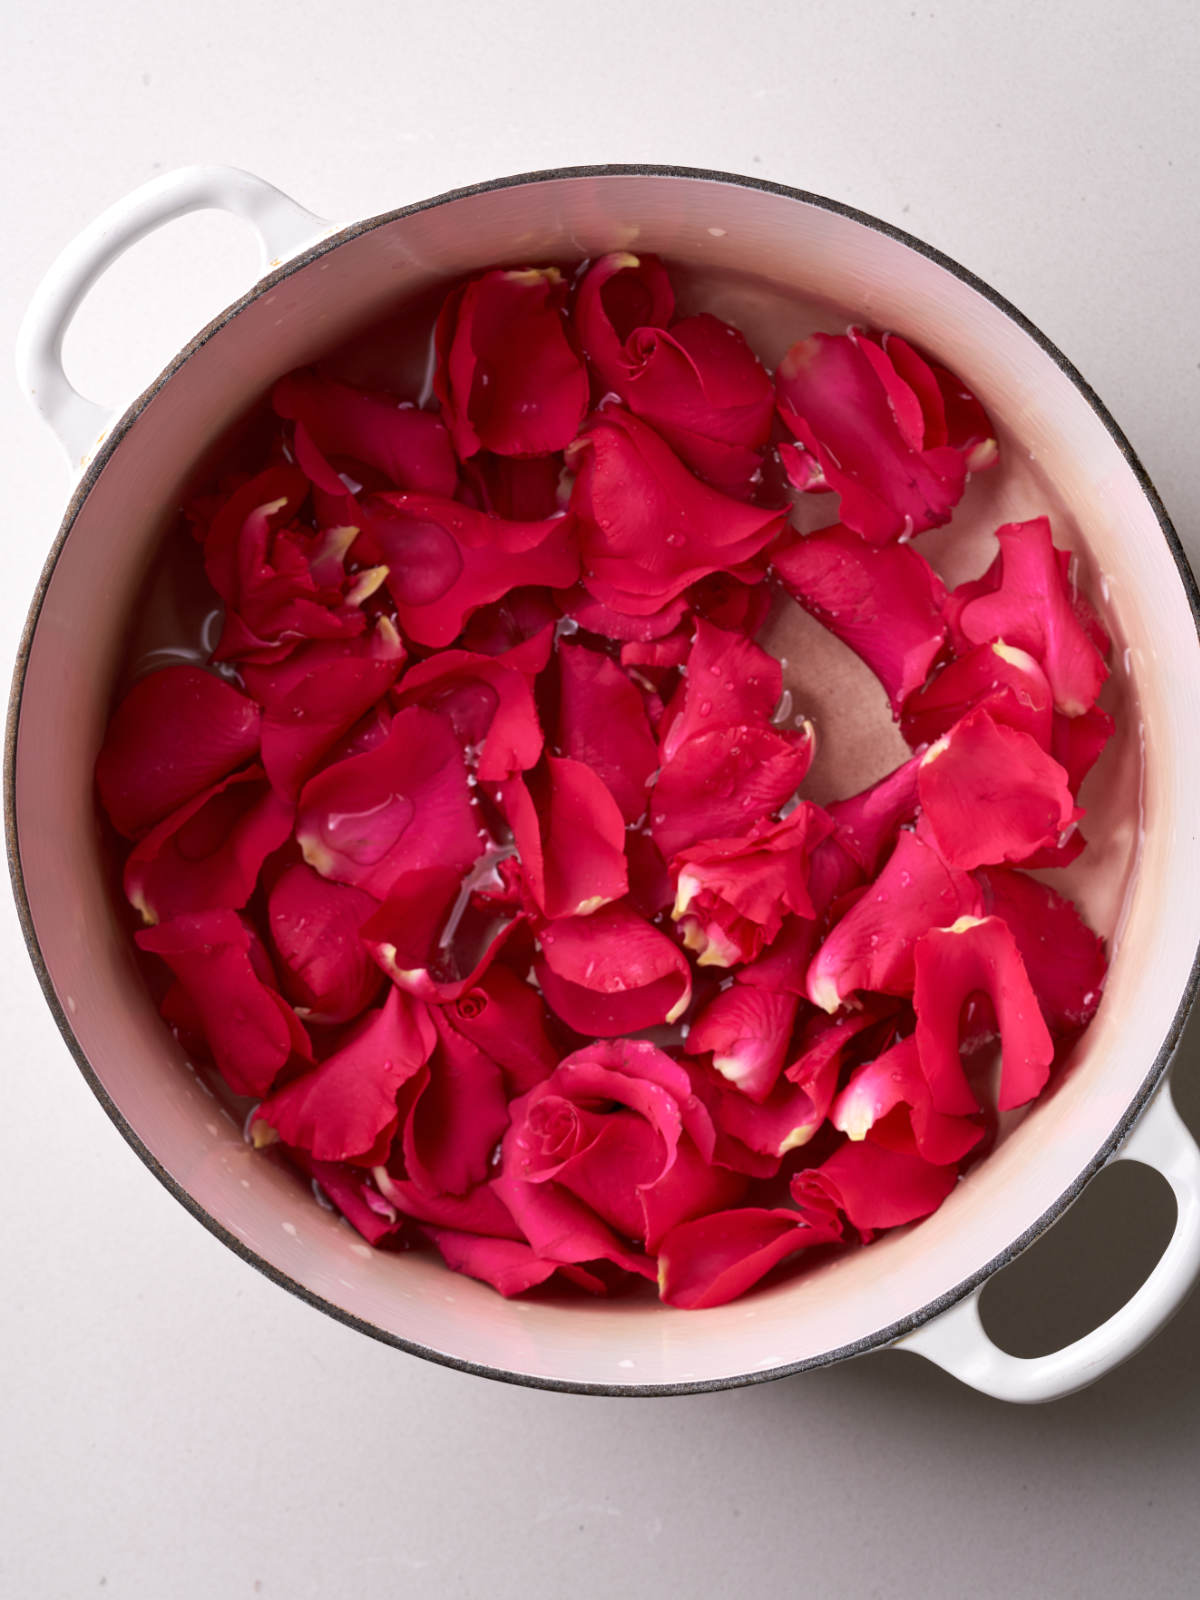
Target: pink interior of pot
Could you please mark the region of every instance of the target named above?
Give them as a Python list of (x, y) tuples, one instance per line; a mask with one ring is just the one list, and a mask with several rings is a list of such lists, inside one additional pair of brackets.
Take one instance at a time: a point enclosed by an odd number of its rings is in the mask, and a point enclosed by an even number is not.
[[(702, 180), (619, 176), (559, 179), (484, 193), (394, 221), (341, 245), (260, 295), (183, 364), (131, 427), (81, 508), (52, 578), (30, 655), (19, 728), (17, 806), (22, 865), (39, 943), (61, 1004), (101, 1083), (153, 1156), (220, 1224), (297, 1284), (383, 1330), (464, 1361), (559, 1381), (626, 1385), (704, 1381), (780, 1367), (855, 1342), (919, 1310), (987, 1263), (1049, 1208), (1103, 1144), (1147, 1074), (1178, 1002), (1200, 935), (1193, 797), (1200, 774), (1200, 662), (1194, 625), (1171, 554), (1127, 464), (1084, 398), (1039, 347), (986, 299), (919, 253), (849, 219), (772, 193)], [(377, 1255), (310, 1197), (294, 1176), (256, 1155), (193, 1074), (153, 1010), (112, 907), (93, 812), (91, 773), (129, 613), (167, 514), (200, 453), (277, 375), (331, 348), (430, 284), (490, 263), (575, 258), (620, 246), (658, 251), (686, 269), (685, 298), (739, 322), (768, 362), (811, 328), (864, 320), (900, 330), (964, 376), (1001, 428), (1002, 465), (974, 482), (952, 528), (927, 537), (921, 546), (951, 581), (978, 573), (988, 563), (987, 534), (1000, 522), (1049, 510), (1057, 539), (1081, 550), (1083, 587), (1102, 605), (1115, 635), (1114, 681), (1105, 692), (1122, 730), (1083, 792), (1091, 848), (1061, 879), (1117, 949), (1104, 1001), (1066, 1076), (926, 1223), (723, 1309), (691, 1314), (643, 1304), (506, 1302), (427, 1257)], [(823, 742), (807, 788), (818, 800), (868, 783), (905, 754), (874, 678), (815, 624), (793, 612), (772, 637), (797, 707), (815, 717)], [(380, 348), (360, 344), (352, 359), (368, 366)]]

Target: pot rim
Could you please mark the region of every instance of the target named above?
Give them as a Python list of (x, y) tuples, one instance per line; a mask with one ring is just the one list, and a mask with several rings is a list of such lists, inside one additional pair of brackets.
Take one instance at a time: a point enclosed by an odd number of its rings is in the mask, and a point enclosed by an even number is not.
[(22, 869), (16, 809), (16, 757), (21, 705), (29, 659), (43, 604), (65, 543), (90, 492), (137, 418), (189, 359), (254, 300), (327, 253), (382, 226), (454, 201), (514, 187), (575, 178), (654, 177), (714, 182), (760, 191), (828, 211), (899, 242), (949, 273), (999, 310), (1046, 354), (1083, 397), (1130, 468), (1155, 517), (1175, 563), (1200, 637), (1200, 590), (1178, 536), (1152, 482), (1128, 439), (1090, 384), (1047, 336), (1004, 296), (949, 256), (899, 227), (842, 202), (770, 180), (714, 170), (669, 165), (611, 163), (530, 171), (465, 186), (353, 223), (325, 237), (259, 279), (184, 346), (114, 424), (76, 484), (32, 598), (17, 652), (7, 714), (4, 756), (4, 815), (7, 856), (19, 924), (42, 991), (58, 1029), (89, 1087), (118, 1131), (163, 1186), (215, 1237), (271, 1281), (344, 1324), (407, 1353), (466, 1373), (532, 1388), (576, 1394), (651, 1397), (713, 1392), (769, 1382), (882, 1348), (939, 1316), (1016, 1258), (1064, 1213), (1131, 1131), (1167, 1071), (1200, 986), (1200, 947), (1196, 953), (1181, 998), (1145, 1079), (1102, 1146), (1055, 1202), (1011, 1244), (949, 1291), (908, 1316), (838, 1348), (768, 1369), (703, 1380), (663, 1384), (595, 1383), (543, 1377), (466, 1360), (401, 1337), (313, 1292), (259, 1255), (215, 1218), (157, 1161), (98, 1079), (56, 994), (35, 929)]

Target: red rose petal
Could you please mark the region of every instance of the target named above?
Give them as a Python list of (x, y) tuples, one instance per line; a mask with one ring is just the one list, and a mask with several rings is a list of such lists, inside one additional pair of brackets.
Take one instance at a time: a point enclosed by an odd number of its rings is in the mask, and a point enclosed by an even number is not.
[(724, 727), (688, 738), (665, 766), (651, 795), (651, 835), (667, 859), (704, 838), (732, 836), (772, 813), (793, 796), (811, 764), (813, 745), (811, 724), (798, 732), (786, 734), (765, 727)]
[(674, 313), (674, 296), (667, 272), (657, 257), (650, 255), (640, 257), (626, 252), (615, 252), (598, 258), (584, 275), (577, 290), (573, 314), (574, 325), (585, 354), (606, 387), (617, 392), (627, 372), (626, 342), (635, 329), (666, 327)]
[(424, 1231), (451, 1270), (484, 1281), (507, 1299), (543, 1284), (557, 1275), (593, 1293), (604, 1293), (604, 1282), (580, 1268), (540, 1257), (524, 1241), (479, 1236), (442, 1228), (426, 1227)]
[(360, 929), (378, 906), (373, 898), (359, 890), (326, 880), (304, 863), (298, 863), (285, 869), (271, 888), (267, 902), (267, 926), (279, 966), (281, 988), (288, 999), (321, 1024), (349, 1021), (369, 1004), (381, 988), (382, 975), (360, 940)]
[(1050, 749), (1053, 702), (1049, 685), (1037, 661), (1024, 651), (998, 640), (976, 646), (943, 667), (932, 680), (907, 699), (900, 715), (901, 732), (912, 747), (933, 743), (971, 710), (985, 708), (996, 722), (1029, 734), (1044, 748)]
[(1043, 846), (1051, 845), (1083, 815), (1074, 805), (1065, 770), (1028, 734), (997, 724), (988, 712), (980, 708), (961, 720), (922, 756), (917, 783), (924, 817), (941, 855), (950, 864), (963, 869), (1024, 859)]
[(557, 268), (538, 270), (496, 270), (487, 272), (448, 296), (437, 321), (434, 385), (459, 456), (465, 460), (481, 448), (506, 456), (541, 455), (563, 449), (574, 439), (588, 406), (589, 384), (584, 364), (570, 342), (562, 312), (567, 288)]
[(1115, 729), (1114, 718), (1097, 705), (1078, 716), (1069, 718), (1055, 712), (1050, 743), (1051, 753), (1067, 772), (1069, 786), (1073, 794), (1077, 794), (1082, 783), (1103, 751)]
[(560, 482), (564, 468), (563, 455), (558, 453), (525, 458), (498, 455), (482, 450), (467, 462), (467, 474), (476, 494), (481, 509), (501, 518), (520, 521), (538, 520), (554, 516), (563, 508), (560, 504)]
[(831, 632), (859, 655), (880, 679), (895, 713), (922, 683), (942, 647), (946, 630), (940, 613), (946, 589), (927, 562), (908, 544), (874, 547), (849, 529), (836, 527), (802, 537), (774, 554), (773, 564), (788, 591)]
[(547, 1032), (548, 1011), (539, 993), (503, 965), (493, 965), (447, 1009), (447, 1018), (453, 1027), (497, 1062), (503, 1071), (510, 1090), (514, 1095), (523, 1095), (548, 1076), (558, 1064), (560, 1052)]
[(557, 726), (558, 746), (563, 755), (592, 769), (616, 802), (626, 823), (634, 823), (646, 813), (649, 800), (648, 781), (659, 765), (657, 745), (649, 725), (641, 694), (613, 659), (582, 646), (563, 643), (558, 652), (559, 705)]
[(1109, 673), (1102, 655), (1073, 609), (1070, 587), (1063, 574), (1052, 539), (1049, 519), (1043, 516), (1026, 522), (1006, 524), (996, 531), (1001, 552), (998, 588), (975, 596), (962, 609), (957, 622), (965, 639), (974, 644), (998, 638), (1033, 655), (1042, 665), (1060, 711), (1074, 717), (1090, 709)]
[(488, 1182), (481, 1183), (461, 1194), (428, 1194), (409, 1179), (398, 1177), (385, 1167), (378, 1167), (372, 1175), (383, 1197), (401, 1214), (418, 1222), (486, 1238), (516, 1240), (520, 1233), (510, 1215)]
[(963, 493), (967, 469), (963, 454), (948, 444), (928, 444), (926, 424), (916, 391), (897, 374), (884, 349), (858, 328), (845, 335), (816, 334), (792, 347), (780, 365), (776, 380), (780, 415), (813, 462), (795, 462), (811, 484), (839, 492), (841, 522), (873, 544), (885, 544), (906, 532), (913, 533), (944, 524)]
[(798, 1007), (797, 997), (740, 983), (718, 992), (694, 1020), (684, 1048), (693, 1056), (712, 1052), (712, 1068), (752, 1100), (763, 1101), (775, 1085), (785, 1061)]
[(192, 666), (182, 665), (166, 667), (137, 681), (114, 713), (95, 767), (100, 801), (118, 833), (135, 839), (154, 824), (252, 759), (259, 749), (260, 708), (219, 677)]
[(934, 1165), (915, 1153), (894, 1150), (872, 1143), (846, 1142), (819, 1166), (799, 1172), (791, 1181), (791, 1193), (801, 1210), (819, 1220), (826, 1216), (828, 1203), (833, 1203), (856, 1229), (866, 1232), (903, 1225), (926, 1216), (939, 1207), (958, 1182), (954, 1165)]
[(580, 1034), (609, 1038), (679, 1019), (692, 998), (690, 972), (685, 954), (666, 936), (623, 904), (602, 907), (591, 916), (569, 918), (548, 924), (539, 935), (543, 953), (536, 963), (537, 980), (551, 1009)]
[(959, 1052), (960, 1020), (965, 1002), (976, 992), (990, 996), (1001, 1035), (1001, 1082), (998, 1103), (1001, 1112), (1013, 1109), (1036, 1097), (1047, 1081), (1055, 1049), (1009, 925), (994, 915), (982, 919), (968, 916), (948, 928), (933, 929), (917, 941), (914, 949), (916, 1038), (921, 1067), (929, 1085), (935, 1109), (951, 1115), (968, 1114), (979, 1109), (964, 1073)]
[(837, 1221), (809, 1221), (795, 1211), (744, 1206), (738, 1209), (716, 1212), (682, 1224), (667, 1235), (659, 1247), (659, 1293), (665, 1303), (693, 1310), (725, 1304), (745, 1293), (772, 1268), (788, 1256), (814, 1246), (836, 1242), (842, 1237)]
[(614, 640), (644, 643), (670, 635), (688, 614), (689, 607), (686, 599), (680, 596), (667, 603), (661, 610), (636, 616), (614, 610), (594, 598), (581, 585), (558, 595), (564, 614), (585, 631)]
[(624, 897), (629, 885), (624, 852), (625, 826), (619, 807), (601, 779), (589, 766), (572, 759), (550, 756), (525, 780), (515, 776), (502, 786), (502, 805), (513, 834), (526, 883), (539, 908), (552, 919), (586, 917), (599, 907)]
[(433, 866), (400, 873), (392, 882), (388, 897), (362, 925), (359, 934), (365, 948), (396, 986), (425, 999), (441, 1002), (457, 1000), (480, 980), (517, 924), (514, 916), (488, 903), (476, 892), (495, 882), (498, 856), (485, 853), (467, 875), (452, 867)]
[(975, 874), (982, 891), (984, 912), (1002, 919), (1011, 931), (1044, 1018), (1052, 1033), (1071, 1034), (1088, 1024), (1099, 1004), (1107, 968), (1105, 942), (1085, 924), (1076, 907), (1048, 886), (1019, 872), (987, 867)]
[(418, 1072), (432, 1053), (438, 1038), (426, 1006), (392, 988), (382, 1008), (363, 1018), (350, 1037), (313, 1070), (295, 1078), (262, 1102), (254, 1118), (275, 1129), (286, 1145), (305, 1149), (320, 1161), (350, 1160), (366, 1166), (382, 1161), (398, 1124), (397, 1094), (401, 1086)]
[(324, 876), (359, 887), (383, 900), (399, 876), (431, 865), (465, 871), (481, 852), (478, 816), (472, 804), (462, 750), (447, 720), (415, 705), (395, 714), (387, 739), (374, 749), (325, 769), (308, 782), (300, 797), (296, 834), (306, 861)]
[(479, 752), (473, 768), (480, 782), (501, 781), (536, 764), (542, 751), (543, 739), (529, 679), (501, 655), (491, 656), (455, 649), (442, 651), (409, 668), (395, 698), (401, 707), (417, 703), (448, 718), (462, 745)]
[(874, 875), (881, 858), (894, 844), (901, 826), (914, 818), (918, 804), (918, 776), (921, 759), (914, 757), (868, 788), (847, 799), (830, 803), (825, 810), (833, 823), (836, 841), (869, 877)]
[(741, 634), (726, 631), (698, 620), (687, 664), (687, 675), (668, 711), (662, 745), (663, 762), (672, 760), (687, 739), (722, 726), (768, 724), (782, 694), (782, 670), (778, 661)]
[(353, 466), (362, 463), (375, 470), (394, 488), (435, 495), (453, 495), (457, 482), (457, 468), (446, 427), (440, 418), (387, 394), (356, 388), (310, 371), (300, 371), (281, 379), (272, 390), (272, 405), (277, 415), (297, 422), (297, 443), (301, 429), (318, 454), (300, 463), (320, 486), (335, 494), (345, 487), (330, 460), (339, 459)]
[(131, 852), (125, 866), (124, 887), (127, 898), (149, 924), (184, 913), (218, 909), (240, 909), (252, 895), (264, 859), (287, 840), (291, 832), (293, 808), (273, 794), (261, 767), (254, 766), (232, 776), (190, 801), (147, 833)]
[(403, 1129), (403, 1148), (408, 1173), (417, 1187), (430, 1194), (462, 1194), (488, 1177), (492, 1153), (508, 1124), (509, 1117), (502, 1072), (494, 1060), (456, 1030), (436, 1007), (432, 1013), (439, 1040), (427, 1083), (417, 1097)]
[(560, 619), (559, 607), (548, 591), (534, 587), (522, 587), (510, 591), (500, 599), (473, 612), (462, 634), (460, 643), (463, 648), (480, 654), (508, 656), (507, 665), (534, 677), (544, 669), (552, 651), (555, 625)]
[(696, 479), (653, 429), (615, 406), (595, 415), (568, 454), (568, 463), (576, 472), (570, 504), (579, 521), (585, 585), (594, 597), (615, 610), (641, 616), (657, 612), (691, 584), (712, 572), (735, 568), (763, 550), (784, 526), (785, 513), (755, 508), (727, 496)]
[(979, 891), (967, 874), (942, 861), (936, 851), (911, 832), (901, 832), (894, 850), (876, 880), (831, 930), (808, 968), (807, 993), (812, 1002), (831, 1014), (857, 989), (902, 995), (913, 991), (913, 942), (930, 928), (948, 926), (961, 917), (975, 915), (980, 909)]
[(856, 1142), (873, 1136), (873, 1131), (899, 1106), (908, 1111), (909, 1134), (920, 1157), (936, 1165), (955, 1165), (982, 1138), (983, 1128), (962, 1118), (943, 1115), (934, 1110), (930, 1090), (920, 1066), (915, 1036), (909, 1036), (870, 1062), (858, 1067), (834, 1102), (829, 1116), (833, 1126)]
[(335, 1207), (369, 1244), (376, 1245), (396, 1234), (403, 1225), (403, 1217), (373, 1188), (364, 1171), (341, 1163), (328, 1163), (316, 1161), (303, 1150), (288, 1152), (294, 1161), (312, 1180), (331, 1204)]
[(186, 991), (217, 1066), (234, 1092), (260, 1097), (267, 1093), (280, 1071), (295, 1055), (312, 1060), (307, 1034), (282, 996), (262, 981), (251, 962), (251, 933), (234, 910), (214, 910), (177, 917), (134, 935), (139, 948), (160, 956)]
[(766, 621), (771, 608), (772, 590), (760, 581), (742, 582), (725, 573), (717, 573), (699, 581), (688, 590), (688, 599), (696, 614), (722, 630), (740, 632), (748, 637), (754, 637)]

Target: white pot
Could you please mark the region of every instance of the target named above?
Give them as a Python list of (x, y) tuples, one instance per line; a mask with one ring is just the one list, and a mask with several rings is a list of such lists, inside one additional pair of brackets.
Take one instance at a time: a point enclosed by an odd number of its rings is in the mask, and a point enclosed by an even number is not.
[[(900, 1341), (988, 1392), (1019, 1400), (1045, 1399), (1084, 1385), (1148, 1339), (1179, 1304), (1200, 1269), (1200, 1154), (1175, 1113), (1163, 1082), (1195, 984), (1200, 928), (1200, 847), (1193, 821), (1200, 784), (1200, 652), (1195, 585), (1165, 513), (1124, 437), (1076, 372), (1009, 304), (950, 261), (888, 226), (828, 201), (754, 180), (670, 169), (605, 168), (532, 175), (466, 190), (335, 231), (257, 178), (224, 169), (191, 168), (160, 178), (111, 209), (65, 251), (35, 296), (18, 353), (24, 383), (82, 473), (33, 604), (15, 678), (9, 728), (7, 818), (16, 892), (32, 957), (59, 1025), (88, 1082), (128, 1141), (179, 1200), (242, 1257), (317, 1306), (397, 1346), (462, 1368), (549, 1387), (619, 1393), (680, 1392), (762, 1380)], [(409, 292), (490, 264), (579, 257), (634, 243), (694, 270), (749, 273), (758, 288), (831, 304), (912, 337), (965, 377), (1001, 428), (1009, 470), (995, 508), (1035, 511), (1035, 491), (1054, 490), (1057, 534), (1075, 532), (1118, 638), (1117, 675), (1127, 739), (1121, 765), (1093, 805), (1135, 861), (1103, 1004), (1058, 1088), (1014, 1128), (933, 1217), (809, 1275), (700, 1314), (636, 1303), (511, 1303), (426, 1256), (375, 1254), (284, 1171), (255, 1155), (191, 1073), (155, 1011), (114, 913), (94, 822), (92, 776), (126, 617), (162, 523), (198, 453), (279, 374), (309, 360)], [(241, 213), (258, 227), (269, 271), (250, 293), (196, 338), (118, 421), (73, 391), (60, 368), (62, 334), (89, 285), (134, 240), (183, 212), (213, 205)], [(979, 1285), (1048, 1226), (1114, 1154), (1151, 1163), (1168, 1177), (1179, 1205), (1175, 1234), (1148, 1281), (1107, 1324), (1066, 1350), (1034, 1361), (1007, 1357), (988, 1342), (976, 1312)], [(1084, 902), (1123, 887), (1122, 856), (1101, 843)], [(1137, 790), (1139, 729), (1142, 836), (1106, 799)]]

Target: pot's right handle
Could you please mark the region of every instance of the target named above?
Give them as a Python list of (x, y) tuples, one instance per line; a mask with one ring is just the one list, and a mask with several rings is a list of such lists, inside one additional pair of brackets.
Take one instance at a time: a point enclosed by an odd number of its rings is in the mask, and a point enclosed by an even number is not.
[(980, 1322), (978, 1289), (926, 1325), (897, 1341), (895, 1346), (924, 1356), (966, 1384), (999, 1399), (1028, 1404), (1055, 1399), (1082, 1389), (1129, 1357), (1154, 1336), (1180, 1307), (1200, 1274), (1200, 1149), (1182, 1121), (1164, 1084), (1114, 1159), (1131, 1159), (1156, 1169), (1173, 1189), (1178, 1213), (1170, 1242), (1148, 1277), (1127, 1303), (1102, 1325), (1061, 1350), (1036, 1358), (1015, 1357), (997, 1348)]
[(264, 270), (315, 242), (329, 230), (329, 224), (262, 179), (240, 169), (218, 166), (191, 166), (172, 171), (150, 181), (110, 206), (61, 252), (35, 291), (17, 338), (17, 366), (20, 385), (56, 435), (77, 471), (95, 451), (118, 413), (117, 407), (102, 405), (80, 394), (68, 380), (61, 361), (64, 335), (90, 287), (131, 245), (171, 220), (201, 209), (222, 209), (242, 217), (253, 226), (260, 243)]

